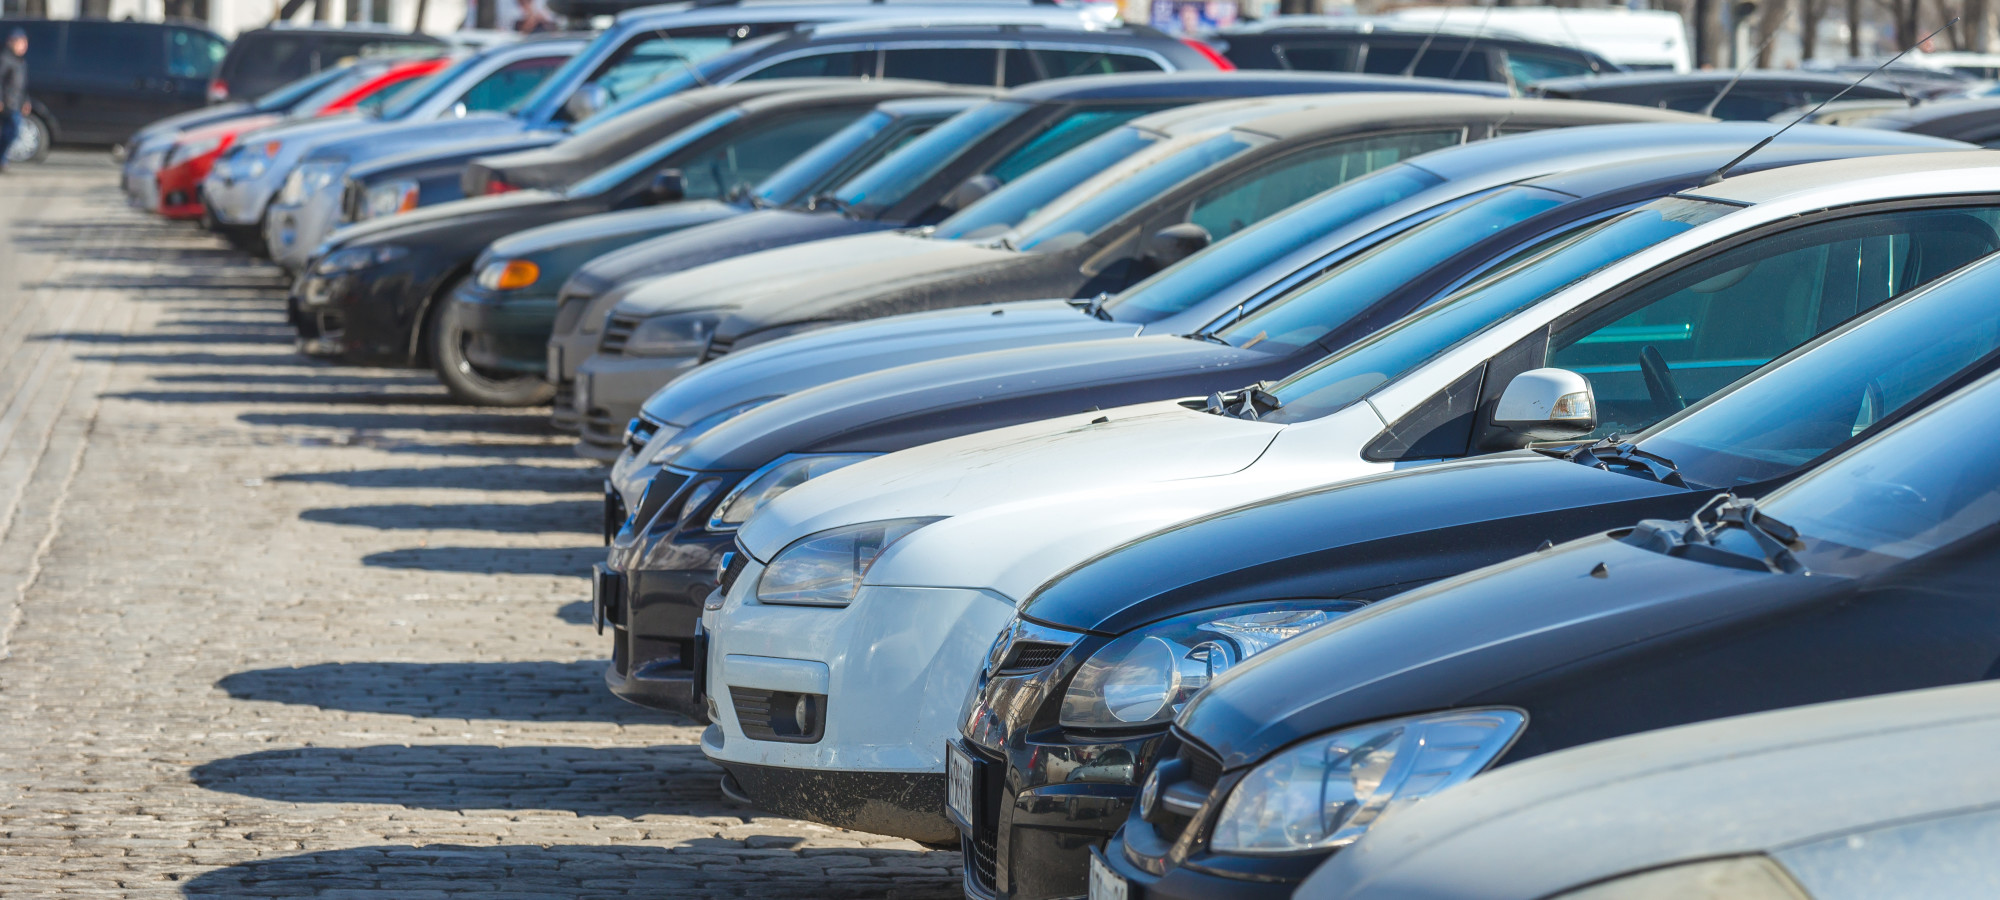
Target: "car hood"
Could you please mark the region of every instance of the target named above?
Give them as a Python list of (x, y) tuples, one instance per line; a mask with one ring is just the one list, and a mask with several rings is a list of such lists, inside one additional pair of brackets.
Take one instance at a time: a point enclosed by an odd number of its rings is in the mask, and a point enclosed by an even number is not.
[(487, 134), (439, 145), (426, 142), (387, 156), (382, 156), (354, 165), (347, 173), (349, 178), (361, 181), (396, 175), (406, 170), (424, 170), (448, 161), (462, 163), (468, 159), (489, 154), (544, 146), (561, 137), (554, 132), (528, 132)]
[(462, 118), (424, 121), (383, 122), (370, 119), (359, 122), (348, 122), (338, 138), (323, 142), (312, 152), (311, 157), (344, 160), (351, 164), (361, 160), (374, 159), (424, 147), (441, 146), (465, 140), (495, 135), (517, 134), (524, 130), (523, 122), (512, 117), (493, 115), (473, 115)]
[(491, 253), (498, 257), (519, 257), (558, 250), (572, 245), (592, 243), (634, 235), (698, 226), (740, 214), (741, 208), (715, 200), (697, 200), (584, 216), (520, 231), (495, 241), (491, 246)]
[(851, 234), (882, 230), (892, 226), (874, 222), (863, 222), (828, 213), (808, 213), (789, 210), (761, 210), (645, 241), (597, 258), (578, 271), (589, 283), (607, 285), (644, 278), (676, 273), (745, 254)]
[(1637, 548), (1599, 535), (1475, 571), (1377, 603), (1277, 647), (1231, 671), (1193, 701), (1178, 720), (1178, 728), (1219, 754), (1229, 769), (1248, 765), (1303, 737), (1371, 721), (1467, 704), (1484, 692), (1601, 653), (1719, 619), (1756, 617), (1840, 578), (1784, 575), (1694, 562)]
[(311, 152), (360, 128), (367, 128), (373, 121), (357, 115), (347, 114), (296, 121), (287, 120), (266, 128), (258, 129), (245, 135), (242, 142), (249, 143), (253, 134), (255, 142), (283, 141), (286, 153), (300, 153)]
[(649, 398), (644, 407), (649, 418), (683, 427), (721, 410), (754, 399), (792, 394), (837, 380), (929, 360), (1015, 348), (1136, 335), (1137, 324), (1107, 322), (1081, 312), (1064, 299), (973, 306), (899, 315), (805, 332), (726, 355), (680, 376)]
[[(1448, 535), (1430, 532), (1497, 519), (1516, 520), (1547, 512), (1656, 497), (1689, 495), (1685, 489), (1552, 458), (1530, 450), (1390, 472), (1292, 493), (1180, 523), (1104, 553), (1044, 586), (1022, 605), (1021, 615), (1061, 628), (1117, 635), (1147, 622), (1202, 609), (1289, 596), (1349, 596), (1395, 584), (1409, 575), (1408, 560), (1437, 562), (1425, 568), (1451, 575), (1473, 566), (1452, 566), (1452, 560), (1466, 555)], [(1566, 538), (1580, 531), (1559, 535), (1523, 535), (1514, 543)]]
[(155, 121), (138, 131), (128, 140), (128, 144), (135, 147), (146, 141), (161, 135), (216, 123), (235, 118), (258, 114), (250, 104), (240, 101), (232, 101), (219, 105), (203, 107), (172, 115)]
[(501, 195), (464, 199), (422, 207), (404, 214), (365, 221), (346, 227), (337, 232), (331, 242), (334, 246), (351, 246), (359, 243), (389, 241), (429, 232), (442, 227), (468, 224), (514, 214), (526, 209), (559, 203), (566, 199), (562, 195), (543, 191), (519, 191)]
[[(695, 309), (756, 309), (758, 321), (770, 322), (769, 311), (778, 308), (807, 308), (863, 290), (882, 291), (947, 272), (958, 273), (1019, 255), (1012, 252), (958, 241), (932, 240), (908, 234), (888, 232), (839, 237), (738, 256), (654, 280), (636, 289), (618, 306), (617, 314), (640, 316)], [(726, 325), (717, 329), (718, 336), (726, 332)]]
[(1256, 380), (1256, 374), (1230, 377), (1218, 373), (1273, 359), (1270, 353), (1175, 337), (1146, 336), (1033, 346), (941, 358), (858, 375), (796, 393), (748, 412), (694, 441), (675, 458), (675, 466), (703, 470), (750, 469), (788, 453), (813, 451), (890, 452), (987, 429), (1147, 400), (1163, 400), (1194, 392), (1175, 388), (1172, 376), (1198, 373), (1233, 383)]

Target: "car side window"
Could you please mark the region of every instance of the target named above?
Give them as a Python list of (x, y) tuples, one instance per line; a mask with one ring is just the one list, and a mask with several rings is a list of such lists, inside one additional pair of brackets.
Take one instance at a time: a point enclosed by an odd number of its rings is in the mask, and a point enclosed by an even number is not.
[(744, 76), (745, 80), (812, 77), (874, 77), (876, 70), (876, 50), (849, 50), (795, 57), (775, 63)]
[(1187, 220), (1206, 229), (1213, 240), (1219, 240), (1278, 211), (1325, 190), (1411, 156), (1461, 143), (1464, 130), (1455, 128), (1332, 142), (1256, 168), (1254, 172), (1213, 189), (1194, 201)]
[(172, 29), (169, 33), (168, 73), (175, 78), (206, 79), (211, 76), (227, 52), (227, 45), (213, 36), (185, 29)]
[(1046, 78), (1054, 78), (1132, 72), (1160, 72), (1159, 64), (1148, 57), (1109, 51), (1034, 48), (1030, 50)]
[(311, 60), (311, 49), (306, 40), (295, 35), (276, 35), (253, 39), (248, 47), (239, 47), (233, 74), (238, 79), (268, 81), (278, 83), (294, 80), (315, 70)]
[(990, 47), (926, 47), (883, 50), (882, 78), (905, 78), (966, 85), (993, 85), (997, 83), (998, 50)]
[(1081, 144), (1133, 119), (1161, 108), (1153, 106), (1127, 106), (1105, 109), (1087, 109), (1074, 112), (1008, 154), (985, 171), (1004, 184), (1013, 180)]
[(612, 60), (600, 69), (591, 82), (606, 91), (611, 101), (616, 101), (669, 75), (683, 70), (699, 60), (709, 44), (725, 49), (730, 43), (727, 38), (716, 38), (705, 41), (662, 36), (633, 42), (622, 48)]
[[(1720, 119), (1732, 121), (1764, 121), (1794, 105), (1781, 96), (1757, 95), (1739, 85), (1718, 101), (1710, 114)], [(1719, 85), (1715, 90), (1666, 98), (1661, 104), (1662, 108), (1699, 113), (1706, 109), (1720, 90)]]
[(1402, 75), (1415, 59), (1414, 76), (1460, 80), (1494, 81), (1486, 49), (1476, 43), (1467, 48), (1467, 42), (1462, 40), (1433, 40), (1427, 44), (1420, 39), (1412, 41), (1369, 40), (1361, 71), (1375, 74)]
[(545, 57), (515, 61), (488, 75), (470, 88), (460, 100), (467, 112), (505, 111), (526, 97), (545, 79), (567, 60), (560, 57)]
[(1593, 70), (1582, 60), (1528, 52), (1508, 50), (1505, 54), (1506, 66), (1511, 79), (1518, 85), (1526, 85), (1535, 81), (1550, 78), (1589, 75)]
[(1361, 43), (1357, 40), (1338, 42), (1318, 41), (1280, 43), (1274, 47), (1274, 53), (1286, 69), (1314, 71), (1349, 72), (1358, 70)]
[(1893, 210), (1811, 225), (1754, 241), (1688, 267), (1556, 330), (1549, 339), (1545, 365), (1577, 371), (1592, 383), (1600, 424), (1594, 436), (1634, 432), (1700, 399), (1857, 314), (2000, 248), (2000, 207)]
[(104, 22), (73, 22), (70, 27), (69, 60), (73, 71), (99, 78), (141, 78), (155, 75), (162, 70), (161, 57), (164, 49), (161, 30), (148, 27), (136, 27)]
[(729, 137), (719, 143), (702, 149), (681, 163), (686, 195), (691, 198), (711, 198), (724, 196), (737, 187), (753, 185), (764, 180), (793, 159), (855, 120), (864, 110), (848, 109), (815, 112), (774, 119)]

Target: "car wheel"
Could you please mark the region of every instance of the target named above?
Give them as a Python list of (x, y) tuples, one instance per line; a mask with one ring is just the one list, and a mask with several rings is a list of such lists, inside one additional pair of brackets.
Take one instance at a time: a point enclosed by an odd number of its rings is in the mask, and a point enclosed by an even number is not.
[(7, 149), (7, 162), (11, 164), (44, 161), (49, 154), (52, 142), (49, 128), (38, 115), (31, 113), (22, 117), (19, 131), (14, 142)]
[(458, 284), (452, 284), (438, 301), (443, 304), (431, 317), (428, 344), (431, 365), (441, 381), (455, 398), (472, 405), (506, 407), (525, 407), (545, 405), (553, 398), (554, 388), (539, 375), (489, 372), (476, 367), (466, 356), (466, 347), (473, 335), (465, 326), (461, 306), (453, 300)]

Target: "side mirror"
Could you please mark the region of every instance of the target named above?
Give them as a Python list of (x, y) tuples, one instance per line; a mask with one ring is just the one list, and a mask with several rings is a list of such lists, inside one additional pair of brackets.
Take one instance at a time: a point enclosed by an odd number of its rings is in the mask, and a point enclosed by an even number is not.
[(1164, 268), (1182, 260), (1208, 247), (1214, 241), (1209, 232), (1202, 226), (1190, 222), (1169, 226), (1156, 233), (1150, 238), (1146, 257), (1158, 268)]
[(969, 206), (996, 190), (1002, 183), (992, 175), (982, 174), (969, 178), (942, 198), (938, 205), (947, 211), (956, 212)]
[(686, 182), (680, 169), (666, 169), (656, 174), (645, 192), (645, 199), (653, 205), (677, 202), (686, 199)]
[(468, 113), (468, 109), (465, 103), (459, 102), (452, 106), (451, 113), (454, 118), (464, 118)]
[(1496, 404), (1492, 424), (1498, 429), (1513, 434), (1517, 447), (1536, 441), (1573, 439), (1589, 433), (1597, 426), (1593, 391), (1587, 379), (1576, 373), (1562, 368), (1540, 368), (1520, 373), (1509, 383)]
[(566, 101), (563, 108), (571, 122), (580, 123), (590, 118), (612, 101), (609, 91), (600, 84), (593, 82), (578, 88)]

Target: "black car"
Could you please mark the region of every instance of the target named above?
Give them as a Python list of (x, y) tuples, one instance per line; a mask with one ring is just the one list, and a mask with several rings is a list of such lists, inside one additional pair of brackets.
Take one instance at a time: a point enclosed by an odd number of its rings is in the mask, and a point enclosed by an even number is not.
[[(337, 235), (301, 282), (295, 324), (308, 352), (353, 363), (431, 364), (454, 390), (453, 377), (462, 375), (462, 346), (440, 344), (445, 319), (430, 313), (467, 277), (474, 259), (492, 240), (527, 228), (586, 215), (691, 199), (712, 199), (761, 180), (888, 98), (936, 93), (939, 85), (903, 81), (858, 81), (817, 90), (759, 97), (705, 118), (559, 191), (534, 190), (462, 200), (348, 228)], [(530, 376), (503, 387), (480, 386), (488, 402), (533, 403), (546, 397), (546, 382)]]
[(1740, 74), (1727, 71), (1708, 71), (1680, 74), (1657, 72), (1626, 73), (1599, 76), (1554, 78), (1535, 83), (1528, 91), (1531, 95), (1563, 99), (1585, 99), (1707, 113), (1726, 120), (1764, 121), (1785, 110), (1815, 105), (1845, 91), (1844, 100), (1894, 99), (1906, 97), (1896, 86), (1871, 81), (1857, 84), (1850, 78), (1784, 70), (1751, 70)]
[(1507, 37), (1440, 32), (1431, 28), (1366, 21), (1347, 28), (1323, 23), (1293, 24), (1281, 18), (1257, 25), (1221, 30), (1206, 39), (1239, 68), (1372, 73), (1495, 82), (1521, 87), (1548, 78), (1590, 76), (1623, 71), (1620, 67), (1586, 50)]
[(355, 24), (346, 26), (276, 24), (240, 33), (216, 66), (211, 66), (212, 78), (205, 86), (208, 99), (213, 102), (256, 98), (285, 84), (368, 51), (392, 50), (401, 47), (416, 49), (441, 47), (443, 42), (434, 36), (395, 30), (385, 26)]
[(1883, 129), (1950, 138), (1988, 147), (2000, 147), (2000, 98), (1978, 98), (1934, 102), (1888, 113), (1857, 123), (1858, 127)]
[[(1987, 597), (2000, 568), (2000, 472), (1954, 450), (2000, 433), (2000, 382), (1990, 376), (1900, 422), (1759, 501), (1719, 493), (1687, 520), (1656, 519), (1517, 558), (1372, 605), (1254, 659), (1187, 705), (1163, 745), (1131, 814), (1092, 878), (1138, 885), (1146, 897), (1282, 897), (1330, 853), (1360, 837), (1378, 817), (1497, 765), (1633, 732), (1794, 705), (1992, 678), (2000, 651), (2000, 616)], [(1922, 331), (1900, 335), (1879, 381), (1821, 370), (1842, 398), (1790, 413), (1791, 396), (1768, 396), (1720, 432), (1736, 439), (1719, 447), (1679, 445), (1691, 481), (1697, 472), (1752, 481), (1787, 463), (1787, 445), (1832, 443), (1894, 404), (1904, 383), (1924, 394), (1937, 378), (1898, 379), (1927, 368), (1990, 367), (1999, 320), (1988, 300), (1996, 268), (1990, 260), (1935, 288), (1923, 305), (1955, 309), (1957, 316), (1929, 317), (1915, 300), (1890, 308), (1841, 337), (1869, 342), (1873, 331), (1921, 321)], [(1330, 802), (1301, 817), (1284, 799), (1303, 779)], [(1364, 759), (1372, 771), (1394, 771), (1364, 788), (1349, 780)]]
[(204, 106), (207, 81), (230, 44), (198, 23), (158, 23), (0, 18), (0, 37), (20, 28), (27, 35), (32, 111), (24, 120), (22, 141), (34, 141), (43, 154), (52, 143), (119, 144), (141, 128), (165, 116)]
[[(958, 756), (974, 789), (962, 811), (968, 882), (978, 893), (1021, 899), (1081, 894), (1086, 882), (1084, 843), (1106, 839), (1124, 820), (1175, 714), (1213, 677), (1286, 639), (1391, 594), (1644, 518), (1689, 516), (1722, 489), (1748, 499), (1761, 496), (2000, 366), (2000, 311), (1979, 298), (2000, 274), (1998, 258), (1882, 306), (1637, 436), (1469, 459), (1304, 491), (1183, 523), (1100, 556), (1041, 587), (1019, 610), (1020, 620), (997, 645), (966, 716)], [(1192, 651), (1213, 641), (1197, 672), (1163, 690), (1132, 675), (1152, 651)]]
[[(844, 235), (937, 223), (987, 193), (1087, 141), (1142, 115), (1196, 103), (1256, 96), (1411, 89), (1411, 81), (1371, 76), (1196, 71), (1149, 75), (1107, 75), (1053, 79), (1016, 88), (1003, 97), (969, 111), (850, 179), (809, 210), (761, 210), (730, 220), (644, 242), (589, 263), (563, 284), (556, 328), (550, 344), (548, 376), (557, 389), (554, 416), (558, 427), (581, 428), (586, 444), (616, 449), (625, 420), (606, 417), (589, 418), (573, 404), (576, 369), (598, 346), (603, 318), (623, 291), (643, 280), (744, 254)], [(1481, 87), (1425, 81), (1425, 90), (1493, 93)]]

